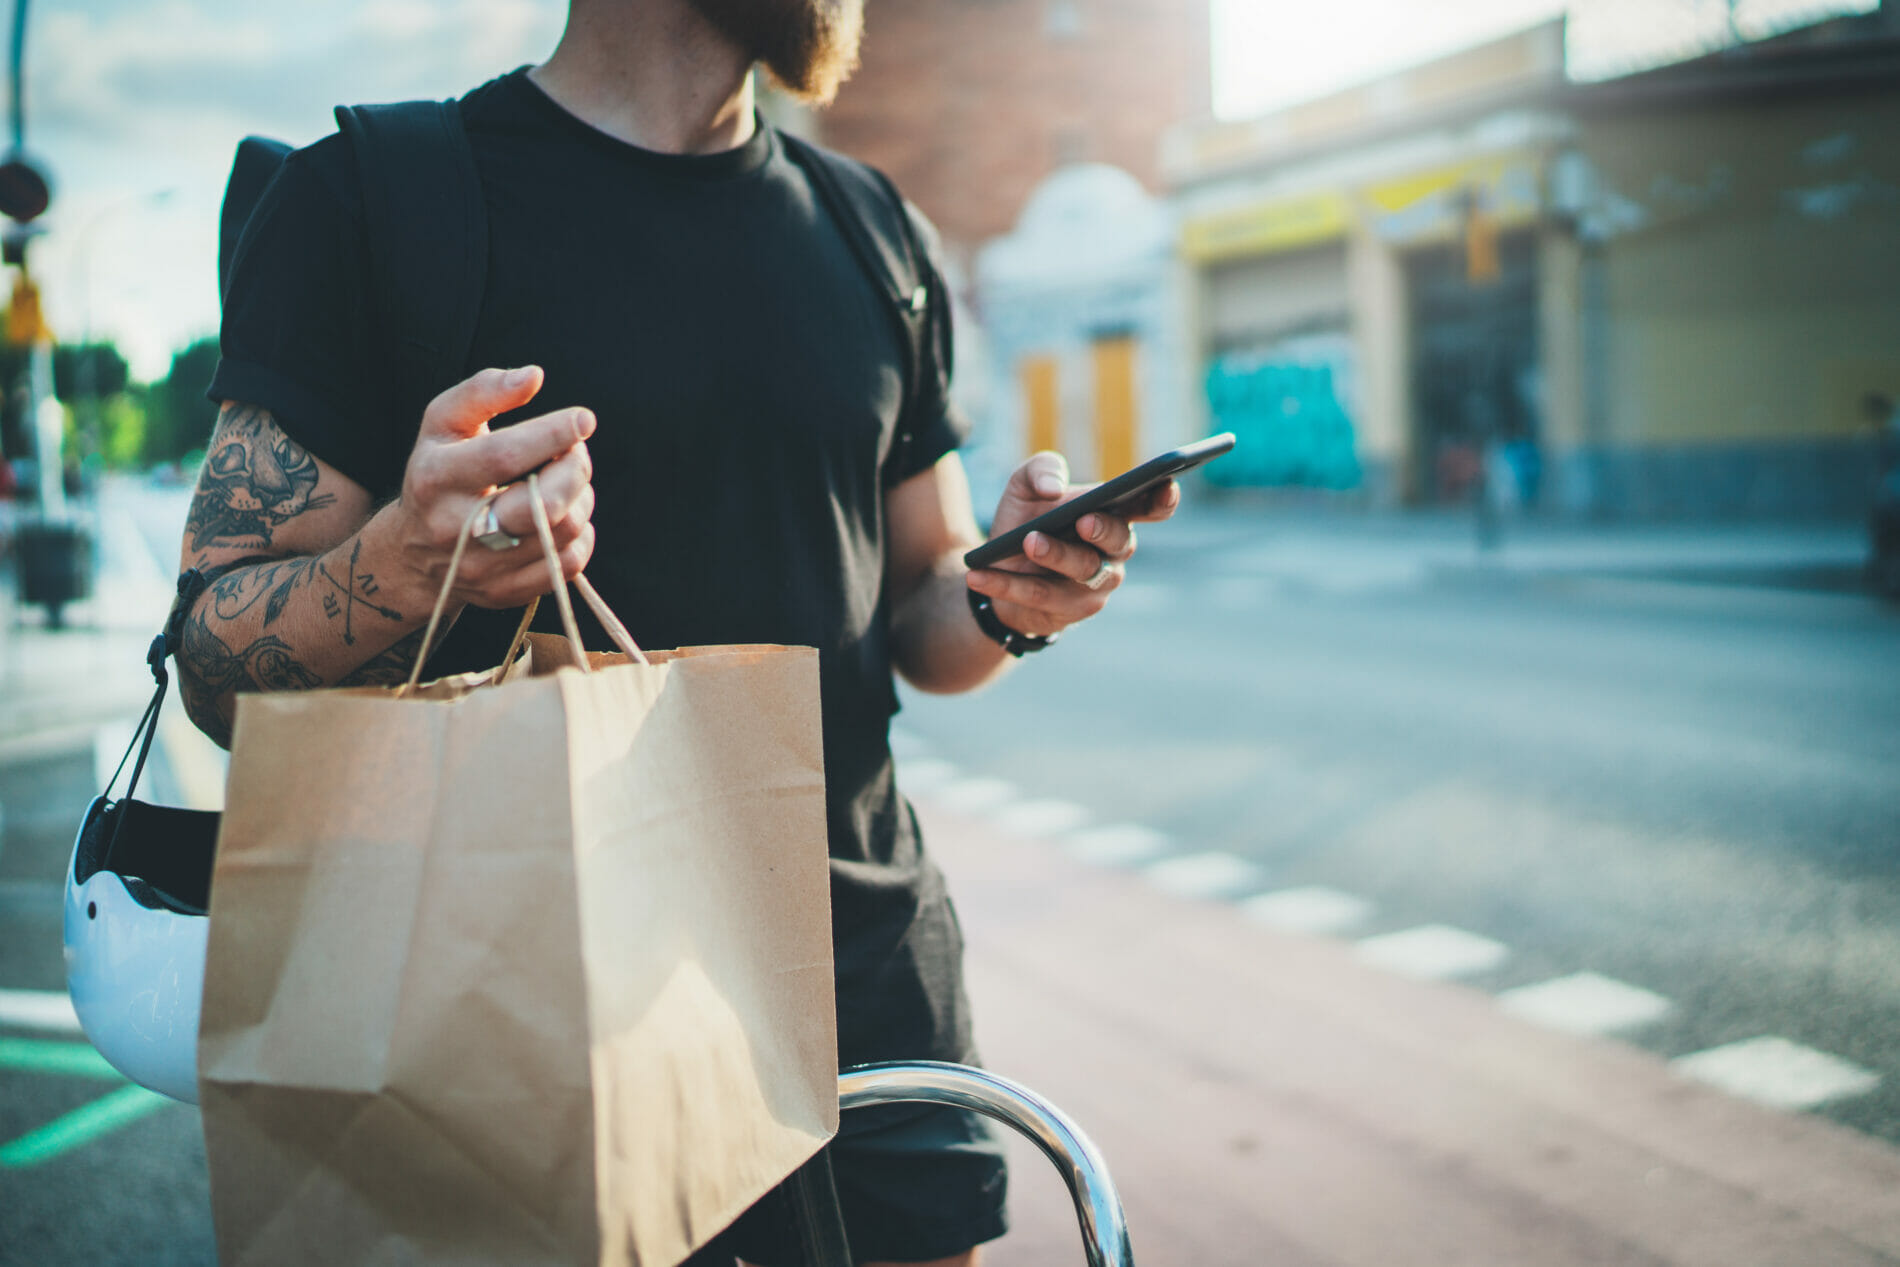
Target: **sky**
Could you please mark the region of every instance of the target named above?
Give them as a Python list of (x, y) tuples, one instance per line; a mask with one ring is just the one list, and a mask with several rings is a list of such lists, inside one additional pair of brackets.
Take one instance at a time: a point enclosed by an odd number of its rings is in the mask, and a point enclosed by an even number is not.
[[(31, 8), (26, 45), (27, 149), (54, 178), (54, 202), (30, 254), (51, 323), (62, 340), (112, 337), (144, 380), (163, 376), (173, 351), (217, 328), (216, 262), (218, 206), (235, 143), (253, 132), (301, 144), (330, 131), (333, 104), (458, 94), (489, 77), (544, 56), (557, 40), (566, 8), (560, 0), (68, 0), (55, 6), (42, 1)], [(1212, 4), (1215, 110), (1226, 117), (1243, 117), (1321, 94), (1546, 19), (1565, 8), (1561, 0), (1204, 0)], [(1573, 75), (1597, 77), (1711, 44), (1727, 29), (1726, 0), (1574, 0), (1569, 49)], [(1873, 7), (1876, 0), (1738, 0), (1737, 21), (1749, 36), (1791, 24), (1803, 16)]]

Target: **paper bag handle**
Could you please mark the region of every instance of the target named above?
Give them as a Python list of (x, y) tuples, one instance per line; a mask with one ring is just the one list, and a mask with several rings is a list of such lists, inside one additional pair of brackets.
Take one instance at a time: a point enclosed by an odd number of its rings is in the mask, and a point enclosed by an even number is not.
[[(582, 648), (560, 568), (544, 503), (539, 491), (537, 474), (531, 473), (528, 478), (531, 511), (554, 584), (553, 592), (561, 612), (564, 626), (580, 660), (582, 669), (591, 671)], [(622, 623), (583, 574), (577, 574), (572, 583), (581, 594), (610, 638), (622, 652), (644, 666), (650, 663)]]
[[(478, 520), (503, 490), (497, 490), (476, 502), (459, 531), (449, 564), (407, 681), (395, 694), (400, 699), (417, 687), (423, 667), (434, 648), (436, 634), (463, 557)], [(552, 590), (561, 613), (563, 628), (581, 672), (592, 671), (575, 622), (536, 473), (530, 473), (527, 480), (536, 533), (552, 582)], [(643, 665), (650, 664), (625, 627), (582, 574), (573, 580), (601, 624), (620, 650)], [(528, 604), (503, 663), (511, 663), (523, 643), (538, 606), (538, 598)]]

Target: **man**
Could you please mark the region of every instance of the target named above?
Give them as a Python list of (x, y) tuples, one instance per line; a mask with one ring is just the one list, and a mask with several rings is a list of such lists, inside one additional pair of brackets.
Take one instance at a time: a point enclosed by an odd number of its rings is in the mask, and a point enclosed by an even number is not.
[[(1101, 610), (1135, 544), (1129, 521), (1086, 515), (1080, 542), (1030, 537), (1027, 559), (969, 574), (959, 556), (980, 540), (956, 448), (964, 432), (935, 375), (905, 404), (902, 347), (877, 294), (805, 176), (755, 114), (750, 68), (760, 61), (795, 95), (826, 102), (854, 64), (863, 0), (572, 0), (567, 30), (550, 60), (479, 87), (460, 103), (489, 213), (490, 271), (469, 364), (489, 366), (440, 394), (418, 420), (391, 404), (389, 349), (379, 343), (365, 262), (360, 189), (338, 136), (293, 154), (257, 209), (227, 289), (222, 361), (209, 391), (222, 407), (187, 526), (182, 561), (218, 577), (187, 618), (179, 661), (186, 705), (202, 729), (227, 742), (235, 692), (402, 680), (456, 540), (476, 501), (496, 489), (494, 549), (469, 549), (452, 595), (456, 624), (428, 665), (430, 675), (495, 664), (521, 605), (549, 588), (521, 479), (537, 468), (564, 571), (587, 573), (645, 646), (772, 641), (820, 648), (842, 1062), (900, 1058), (973, 1059), (955, 916), (894, 781), (887, 739), (894, 669), (925, 691), (967, 691), (1011, 664), (993, 624), (1032, 638), (1053, 635)], [(1002, 1233), (1003, 1162), (990, 1130), (965, 1113), (902, 1109), (848, 1118), (832, 1156), (857, 1261), (973, 1263), (977, 1245)], [(1013, 474), (993, 522), (1003, 532), (1071, 496), (1060, 457), (1040, 453)], [(746, 1217), (715, 1252), (773, 1265), (793, 1256)], [(1170, 484), (1138, 519), (1167, 518), (1179, 497)], [(975, 617), (970, 591), (991, 599), (988, 634)]]

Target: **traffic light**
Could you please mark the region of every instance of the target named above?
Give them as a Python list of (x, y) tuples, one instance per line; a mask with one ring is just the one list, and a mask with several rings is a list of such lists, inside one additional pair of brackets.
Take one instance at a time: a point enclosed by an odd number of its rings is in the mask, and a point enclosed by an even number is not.
[(51, 188), (45, 175), (17, 151), (0, 161), (0, 213), (20, 224), (28, 223), (46, 211), (50, 203)]
[(28, 242), (42, 230), (30, 223), (47, 210), (51, 199), (51, 187), (45, 174), (16, 149), (0, 161), (0, 213), (12, 221), (0, 235), (0, 264), (24, 268)]

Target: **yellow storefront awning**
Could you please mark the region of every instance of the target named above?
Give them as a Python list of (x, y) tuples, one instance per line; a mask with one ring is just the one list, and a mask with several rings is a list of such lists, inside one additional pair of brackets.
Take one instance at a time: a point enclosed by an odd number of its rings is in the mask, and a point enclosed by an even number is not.
[(1275, 200), (1192, 218), (1182, 225), (1182, 250), (1188, 259), (1202, 263), (1237, 257), (1267, 254), (1321, 243), (1344, 235), (1351, 220), (1349, 202), (1341, 192), (1327, 191)]
[(1474, 200), (1493, 227), (1508, 228), (1530, 223), (1542, 213), (1541, 162), (1534, 154), (1518, 152), (1487, 156), (1418, 171), (1353, 189), (1322, 190), (1262, 201), (1190, 218), (1181, 225), (1181, 251), (1188, 260), (1202, 264), (1297, 249), (1343, 237), (1361, 216), (1387, 241), (1412, 242), (1452, 237), (1463, 231), (1466, 202)]

